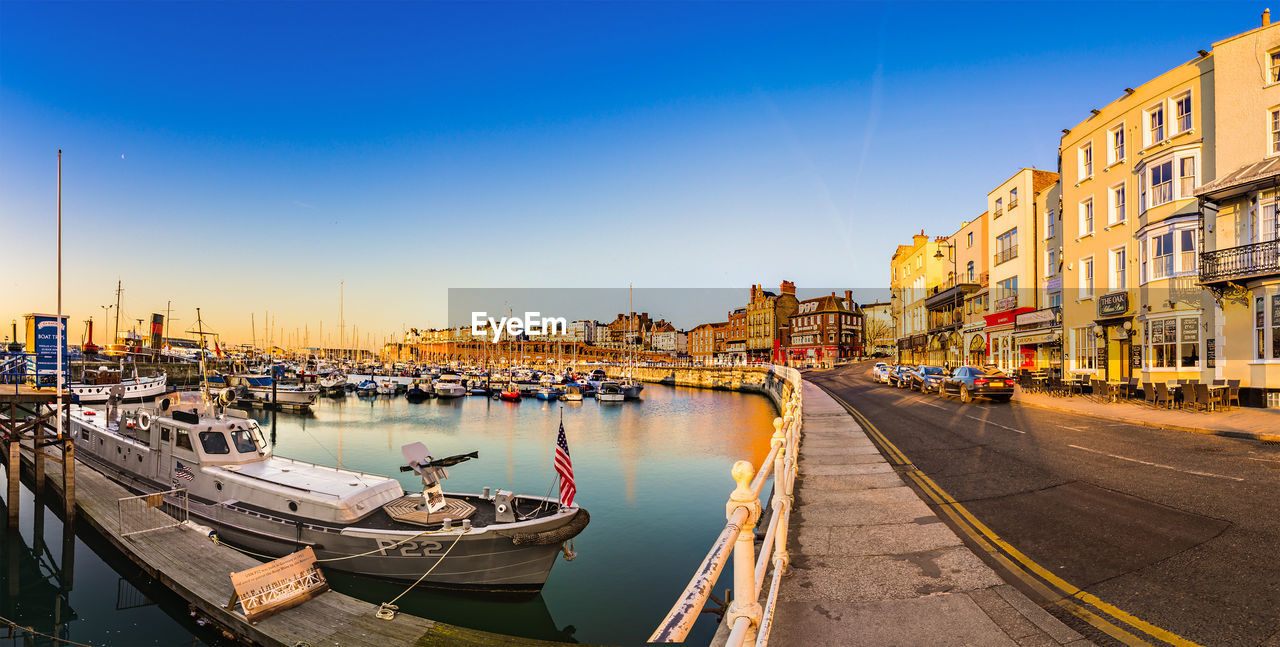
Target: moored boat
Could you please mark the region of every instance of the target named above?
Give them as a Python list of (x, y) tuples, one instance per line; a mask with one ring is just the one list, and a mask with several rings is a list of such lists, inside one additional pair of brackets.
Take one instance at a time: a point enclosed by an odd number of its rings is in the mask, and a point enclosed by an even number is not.
[(598, 401), (605, 402), (621, 402), (625, 400), (625, 395), (621, 386), (618, 382), (612, 381), (603, 381), (597, 390), (595, 396)]
[(150, 399), (164, 395), (167, 390), (167, 376), (163, 374), (155, 377), (142, 378), (135, 375), (132, 379), (122, 380), (120, 370), (107, 367), (101, 367), (95, 371), (85, 370), (81, 383), (67, 384), (66, 388), (79, 403), (103, 403), (107, 401), (114, 388), (123, 401), (138, 401)]
[[(477, 455), (471, 454), (435, 460), (419, 442), (401, 449), (408, 464), (401, 471), (415, 471), (422, 477), (423, 491), (406, 493), (396, 479), (275, 456), (256, 421), (235, 411), (182, 403), (167, 411), (140, 410), (133, 419), (113, 419), (76, 406), (69, 416), (78, 459), (135, 492), (147, 494), (185, 488), (191, 520), (215, 529), (221, 541), (274, 558), (310, 546), (325, 568), (398, 582), (493, 591), (536, 591), (542, 587), (563, 546), (586, 526), (590, 516), (578, 506), (562, 507), (556, 499), (521, 495), (501, 490), (479, 494), (445, 494), (440, 484), (445, 468)], [(130, 460), (116, 460), (127, 452)]]

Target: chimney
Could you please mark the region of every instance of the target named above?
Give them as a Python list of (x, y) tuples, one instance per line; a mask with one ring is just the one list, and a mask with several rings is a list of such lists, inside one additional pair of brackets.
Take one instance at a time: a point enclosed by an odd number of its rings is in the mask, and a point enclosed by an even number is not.
[(852, 309), (853, 307), (852, 295), (851, 290), (845, 290), (844, 295), (845, 293), (845, 300), (847, 305)]
[(785, 295), (790, 295), (794, 296), (795, 292), (795, 286), (793, 282), (784, 280), (780, 285), (780, 294)]
[(1262, 26), (1265, 27), (1270, 24), (1270, 15), (1269, 8), (1265, 8), (1262, 14)]

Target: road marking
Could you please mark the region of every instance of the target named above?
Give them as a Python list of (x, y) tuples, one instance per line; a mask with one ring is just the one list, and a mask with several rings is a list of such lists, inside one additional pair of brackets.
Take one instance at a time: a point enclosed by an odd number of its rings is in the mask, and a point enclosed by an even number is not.
[[(1012, 575), (1025, 583), (1051, 603), (1061, 607), (1069, 613), (1127, 645), (1149, 645), (1147, 641), (1092, 611), (1084, 605), (1091, 606), (1134, 629), (1175, 647), (1199, 647), (1196, 643), (1140, 619), (1072, 585), (1032, 560), (1002, 539), (982, 523), (924, 473), (913, 467), (905, 472), (958, 528)], [(845, 409), (896, 465), (912, 465), (903, 453), (878, 430), (867, 418), (837, 395), (824, 388), (827, 393)]]
[(973, 416), (965, 415), (965, 417), (989, 425), (998, 427), (1021, 434), (1025, 434), (1025, 431), (992, 422), (991, 421)]
[(1187, 470), (1172, 466), (1126, 457), (1076, 445), (1067, 445), (1070, 447), (1084, 451), (1117, 459), (1189, 474), (1218, 478), (1242, 482), (1243, 478), (1228, 476), (1212, 473), (1193, 470)]
[(1274, 459), (1261, 458), (1253, 457), (1243, 457), (1251, 460), (1267, 462), (1273, 462), (1280, 463), (1280, 460)]

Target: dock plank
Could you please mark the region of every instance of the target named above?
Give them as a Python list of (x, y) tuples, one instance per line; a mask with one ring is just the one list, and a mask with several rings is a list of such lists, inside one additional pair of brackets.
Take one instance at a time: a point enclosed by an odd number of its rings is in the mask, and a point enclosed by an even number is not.
[[(330, 590), (300, 605), (251, 624), (241, 614), (223, 608), (234, 591), (228, 574), (257, 566), (262, 562), (181, 526), (125, 537), (119, 534), (118, 500), (133, 494), (85, 464), (77, 463), (75, 476), (78, 515), (143, 570), (190, 603), (200, 613), (241, 640), (271, 647), (321, 646), (372, 647), (431, 647), (447, 645), (464, 647), (550, 646), (562, 643), (506, 636), (450, 625), (403, 613), (388, 621), (374, 617), (378, 606)], [(46, 461), (46, 483), (61, 497), (62, 462)], [(35, 458), (29, 447), (24, 447), (23, 464), (30, 464)]]

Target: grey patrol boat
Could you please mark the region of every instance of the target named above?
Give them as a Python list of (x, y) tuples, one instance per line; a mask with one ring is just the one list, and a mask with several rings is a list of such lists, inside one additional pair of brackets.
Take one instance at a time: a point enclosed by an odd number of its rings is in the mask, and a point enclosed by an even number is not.
[(572, 540), (590, 521), (586, 509), (561, 506), (557, 499), (513, 494), (503, 490), (473, 494), (444, 493), (440, 484), (447, 466), (476, 456), (466, 455), (434, 460), (420, 442), (401, 448), (408, 464), (400, 470), (421, 475), (424, 490), (407, 494), (393, 478), (275, 456), (256, 421), (235, 409), (163, 400), (159, 410), (141, 409), (128, 415), (74, 406), (70, 417), (77, 458), (140, 495), (186, 487), (191, 520), (215, 529), (221, 541), (261, 555), (277, 557), (311, 546), (322, 567), (385, 580), (431, 586), (501, 592), (540, 591), (561, 551), (572, 560)]

